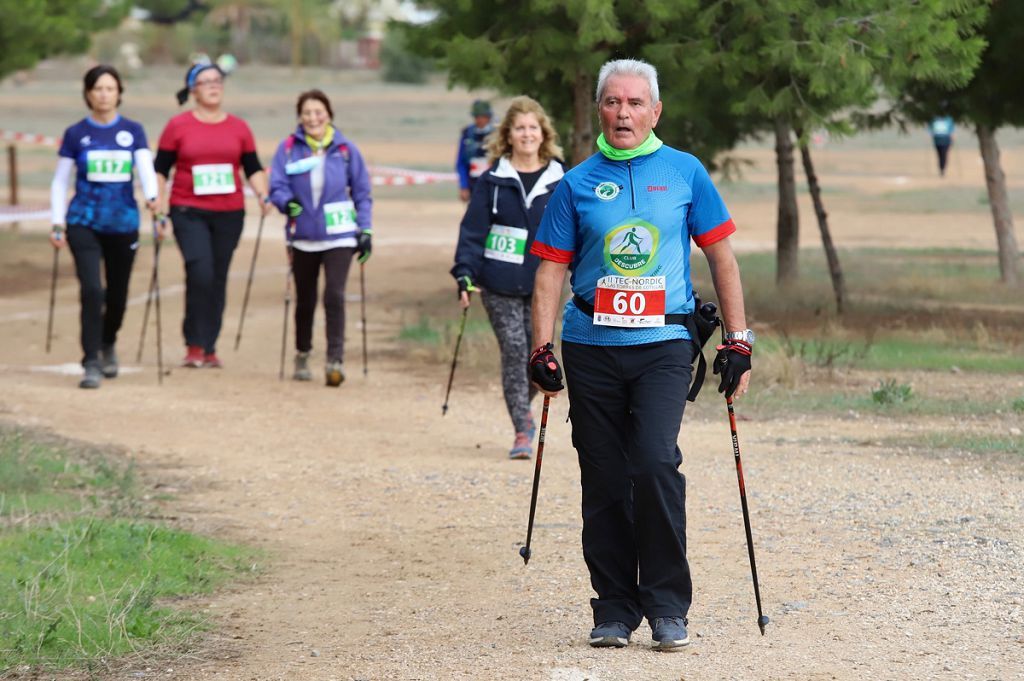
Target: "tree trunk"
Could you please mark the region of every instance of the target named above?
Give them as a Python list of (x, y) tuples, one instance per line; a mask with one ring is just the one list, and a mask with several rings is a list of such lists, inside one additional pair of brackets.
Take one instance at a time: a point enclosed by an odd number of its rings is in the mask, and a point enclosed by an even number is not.
[(1020, 256), (1014, 228), (1012, 215), (1007, 194), (1005, 176), (1001, 167), (999, 148), (995, 138), (995, 129), (986, 126), (978, 125), (977, 132), (981, 154), (983, 158), (987, 190), (996, 233), (1001, 281), (1008, 286), (1017, 286), (1021, 283), (1020, 268)]
[(588, 70), (580, 69), (577, 73), (573, 91), (574, 113), (572, 139), (572, 166), (577, 165), (593, 153), (595, 139), (593, 129), (594, 113), (593, 90), (594, 85), (592, 76)]
[(795, 283), (798, 277), (799, 226), (799, 216), (796, 195), (795, 173), (791, 129), (788, 121), (778, 117), (775, 121), (776, 152), (778, 183), (777, 242), (777, 262), (776, 281), (778, 286), (787, 286)]
[[(821, 195), (821, 189), (814, 168), (809, 147), (806, 142), (801, 142), (800, 147), (801, 157), (817, 219), (828, 265), (837, 307), (837, 314), (843, 315), (846, 295), (844, 278), (836, 249), (832, 240), (826, 212)], [(802, 138), (802, 133), (797, 130), (797, 135)]]
[(303, 10), (301, 0), (292, 0), (291, 7), (290, 58), (292, 73), (297, 73), (302, 64), (303, 47), (304, 37), (304, 21)]

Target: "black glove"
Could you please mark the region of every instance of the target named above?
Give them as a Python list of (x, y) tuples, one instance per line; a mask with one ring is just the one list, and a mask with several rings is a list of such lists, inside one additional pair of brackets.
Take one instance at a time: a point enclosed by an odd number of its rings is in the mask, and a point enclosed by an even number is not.
[(459, 298), (461, 298), (461, 293), (466, 292), (468, 296), (479, 290), (474, 284), (470, 276), (468, 275), (464, 275), (456, 277), (457, 287), (458, 285)]
[(296, 218), (302, 214), (303, 210), (302, 205), (296, 200), (292, 199), (287, 202), (286, 207), (286, 211), (288, 216), (292, 218)]
[(719, 393), (725, 392), (725, 398), (731, 398), (738, 387), (743, 374), (751, 369), (751, 359), (752, 345), (742, 340), (726, 339), (722, 344), (717, 346), (718, 353), (714, 362), (713, 372), (722, 376), (721, 382), (718, 388)]
[(365, 229), (360, 232), (357, 237), (357, 242), (356, 251), (359, 255), (358, 260), (360, 264), (364, 264), (370, 258), (372, 251), (372, 229)]
[(529, 374), (532, 381), (546, 391), (555, 392), (562, 390), (564, 386), (562, 382), (563, 374), (557, 359), (552, 351), (554, 346), (551, 342), (533, 351), (529, 361)]

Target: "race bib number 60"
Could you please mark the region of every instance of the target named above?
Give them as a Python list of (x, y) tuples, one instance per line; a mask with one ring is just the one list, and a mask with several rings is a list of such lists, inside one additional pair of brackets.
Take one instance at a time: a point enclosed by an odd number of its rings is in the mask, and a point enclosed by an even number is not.
[(595, 295), (594, 312), (594, 323), (599, 325), (634, 328), (660, 327), (665, 325), (665, 298), (666, 280), (665, 276), (643, 277), (604, 276), (598, 281)]

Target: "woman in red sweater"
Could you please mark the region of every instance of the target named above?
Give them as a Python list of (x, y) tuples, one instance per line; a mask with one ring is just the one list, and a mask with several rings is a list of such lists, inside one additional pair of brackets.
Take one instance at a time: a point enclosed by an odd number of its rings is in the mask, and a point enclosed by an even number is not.
[[(196, 107), (172, 118), (161, 135), (154, 164), (160, 189), (160, 205), (162, 212), (169, 210), (174, 236), (185, 262), (186, 276), (186, 303), (183, 329), (187, 350), (183, 365), (191, 368), (223, 366), (215, 352), (226, 300), (227, 277), (232, 257), (243, 229), (244, 207), (240, 170), (244, 171), (265, 216), (273, 208), (266, 200), (268, 193), (268, 179), (260, 163), (251, 131), (243, 120), (222, 110), (224, 73), (214, 64), (195, 64), (186, 75), (186, 87), (178, 93), (179, 104), (184, 104), (191, 93)], [(167, 182), (172, 166), (174, 170), (169, 200), (167, 193)]]

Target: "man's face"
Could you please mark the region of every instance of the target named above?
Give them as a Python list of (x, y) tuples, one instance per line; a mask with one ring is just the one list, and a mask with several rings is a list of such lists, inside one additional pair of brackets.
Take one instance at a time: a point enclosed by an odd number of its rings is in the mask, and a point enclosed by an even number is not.
[(599, 114), (603, 133), (607, 141), (614, 147), (620, 149), (632, 149), (644, 142), (659, 119), (662, 109), (661, 101), (652, 106), (650, 87), (645, 78), (633, 75), (619, 74), (608, 78), (599, 105)]
[(491, 116), (487, 115), (478, 115), (474, 117), (474, 121), (475, 125), (478, 129), (482, 129), (486, 127), (491, 121)]

